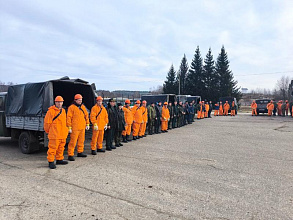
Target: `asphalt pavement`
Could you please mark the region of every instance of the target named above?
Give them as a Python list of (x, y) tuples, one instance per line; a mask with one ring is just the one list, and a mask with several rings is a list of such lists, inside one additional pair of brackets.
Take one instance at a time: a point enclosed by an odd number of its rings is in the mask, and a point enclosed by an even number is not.
[[(278, 219), (285, 220), (293, 219), (293, 117), (273, 117), (263, 116), (253, 117), (248, 114), (239, 114), (235, 117), (215, 117), (198, 121), (184, 127), (172, 130), (164, 134), (148, 136), (140, 140), (130, 142), (112, 152), (100, 153), (95, 156), (91, 155), (86, 158), (79, 158), (65, 166), (59, 166), (54, 170), (49, 170), (46, 158), (46, 149), (31, 155), (22, 154), (18, 148), (17, 142), (13, 142), (8, 138), (0, 138), (0, 220), (25, 219), (97, 219), (101, 220), (120, 219), (233, 219)], [(87, 142), (85, 152), (90, 154), (90, 146)]]

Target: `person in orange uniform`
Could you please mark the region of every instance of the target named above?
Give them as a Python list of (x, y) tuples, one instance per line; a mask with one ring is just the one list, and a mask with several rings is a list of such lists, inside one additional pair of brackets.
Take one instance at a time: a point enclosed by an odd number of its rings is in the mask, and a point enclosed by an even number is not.
[(201, 119), (202, 107), (202, 102), (200, 101), (196, 108), (197, 112), (197, 120), (200, 120)]
[(278, 116), (282, 116), (282, 105), (283, 101), (281, 100), (280, 100), (277, 105), (278, 105), (277, 108)]
[(139, 130), (141, 125), (143, 121), (142, 110), (140, 106), (141, 103), (140, 100), (137, 100), (135, 106), (134, 105), (132, 109), (133, 119), (133, 140), (135, 140), (139, 139), (138, 136)]
[(131, 129), (133, 122), (133, 115), (130, 106), (130, 101), (131, 100), (127, 99), (123, 108), (124, 113), (125, 123), (126, 123), (125, 130), (122, 131), (122, 136), (124, 144), (125, 143), (132, 141), (129, 137), (131, 133)]
[(236, 110), (235, 102), (233, 101), (232, 100), (231, 109), (231, 116), (235, 116)]
[(253, 115), (257, 116), (257, 103), (255, 101), (254, 99), (251, 105), (252, 111), (252, 116), (255, 116)]
[(221, 101), (220, 100), (219, 109), (219, 115), (222, 116), (223, 116), (223, 106)]
[(77, 157), (86, 157), (88, 156), (82, 152), (84, 152), (85, 130), (89, 130), (89, 116), (87, 110), (83, 104), (82, 103), (82, 98), (83, 98), (80, 94), (76, 94), (74, 98), (74, 103), (69, 106), (67, 114), (67, 126), (69, 129), (69, 133), (71, 133), (70, 137), (70, 141), (68, 145), (68, 160), (70, 161), (74, 161), (74, 152), (76, 144), (77, 142)]
[(218, 101), (215, 105), (214, 117), (215, 116), (219, 116), (219, 105)]
[(230, 108), (230, 106), (227, 100), (226, 103), (224, 105), (224, 116), (228, 116), (228, 112)]
[(272, 115), (274, 108), (274, 104), (272, 99), (270, 102), (270, 103), (267, 104), (268, 114), (268, 116), (272, 116)]
[(204, 117), (207, 118), (208, 118), (208, 114), (210, 106), (209, 107), (209, 102), (207, 101), (205, 105), (205, 111), (206, 109)]
[(286, 116), (288, 116), (289, 110), (289, 103), (287, 99), (286, 101), (286, 106), (285, 110)]
[(99, 152), (106, 152), (103, 149), (102, 143), (103, 143), (105, 127), (107, 126), (108, 122), (108, 115), (107, 111), (103, 105), (102, 104), (103, 98), (99, 95), (96, 100), (97, 101), (96, 105), (92, 107), (90, 115), (90, 119), (92, 124), (93, 124), (93, 130), (91, 144), (91, 151), (92, 155), (96, 155), (98, 151)]
[(56, 164), (59, 165), (64, 165), (68, 164), (68, 162), (63, 160), (64, 158), (63, 154), (64, 152), (64, 147), (66, 143), (66, 139), (68, 135), (68, 129), (66, 125), (66, 113), (64, 109), (62, 107), (64, 101), (62, 97), (58, 95), (55, 99), (55, 105), (51, 106), (48, 110), (45, 117), (44, 122), (44, 129), (45, 131), (48, 135), (49, 142), (48, 144), (47, 159), (49, 163), (49, 168), (55, 170), (56, 166), (54, 162), (56, 156)]
[(202, 108), (201, 115), (201, 119), (204, 119), (205, 113), (205, 103), (206, 102), (202, 101)]
[(148, 113), (146, 105), (148, 103), (144, 100), (143, 102), (142, 100), (142, 104), (141, 108), (143, 120), (141, 126), (140, 124), (139, 135), (138, 133), (139, 138), (146, 137), (145, 133), (146, 129), (147, 122), (148, 118)]
[(168, 122), (170, 119), (170, 115), (168, 107), (168, 103), (166, 102), (164, 102), (164, 105), (162, 109), (161, 122), (161, 129), (162, 133), (169, 132), (167, 131), (168, 127)]

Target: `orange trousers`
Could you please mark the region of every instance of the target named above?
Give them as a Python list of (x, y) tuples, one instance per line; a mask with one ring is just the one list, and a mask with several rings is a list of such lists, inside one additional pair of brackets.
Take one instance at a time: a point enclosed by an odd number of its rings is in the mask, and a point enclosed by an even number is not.
[(224, 116), (227, 116), (228, 114), (228, 109), (224, 109)]
[(74, 156), (74, 152), (76, 144), (77, 142), (77, 151), (78, 153), (82, 153), (84, 150), (85, 132), (84, 128), (83, 130), (73, 130), (70, 136), (70, 141), (68, 145), (68, 156)]
[(235, 110), (231, 110), (231, 116), (235, 116)]
[(204, 117), (207, 118), (208, 116), (208, 111), (206, 111)]
[(214, 116), (219, 116), (219, 110), (215, 110), (214, 112)]
[(122, 135), (124, 136), (129, 135), (131, 134), (131, 130), (132, 124), (126, 124), (125, 128), (126, 129), (122, 131)]
[(168, 127), (168, 121), (161, 121), (161, 129), (162, 131), (166, 131)]
[(54, 162), (56, 156), (56, 160), (63, 160), (64, 158), (63, 154), (64, 152), (64, 147), (66, 143), (66, 139), (49, 139), (47, 155), (48, 155), (47, 158), (48, 162)]
[(101, 149), (103, 148), (102, 146), (104, 135), (104, 129), (102, 130), (93, 130), (91, 144), (91, 150)]
[(202, 111), (201, 114), (201, 119), (203, 119), (205, 114), (206, 113)]
[(252, 109), (252, 115), (257, 115), (257, 113), (256, 109)]
[(201, 111), (197, 111), (197, 119), (200, 119), (201, 117)]
[(134, 137), (138, 136), (139, 131), (141, 123), (138, 123), (134, 122), (133, 125), (133, 135)]
[(219, 110), (219, 115), (222, 116), (223, 116), (223, 110)]
[(141, 124), (140, 127), (138, 136), (142, 136), (145, 135), (146, 127), (146, 122), (145, 122)]
[(273, 110), (268, 110), (268, 116), (272, 116), (272, 114)]

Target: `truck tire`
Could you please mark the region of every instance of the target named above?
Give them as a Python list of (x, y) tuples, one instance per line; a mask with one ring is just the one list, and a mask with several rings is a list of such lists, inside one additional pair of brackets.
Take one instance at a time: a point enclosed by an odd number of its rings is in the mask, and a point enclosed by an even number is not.
[(25, 154), (29, 154), (34, 152), (38, 150), (39, 150), (39, 143), (36, 139), (30, 132), (26, 131), (23, 132), (22, 131), (19, 137), (19, 147), (22, 153)]

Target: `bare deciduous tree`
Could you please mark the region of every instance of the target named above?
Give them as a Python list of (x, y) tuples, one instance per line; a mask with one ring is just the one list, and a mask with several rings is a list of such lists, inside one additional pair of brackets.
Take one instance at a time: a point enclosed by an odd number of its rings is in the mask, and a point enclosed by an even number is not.
[(276, 86), (274, 92), (275, 99), (277, 100), (279, 99), (284, 100), (288, 100), (289, 98), (289, 85), (291, 80), (290, 79), (288, 76), (283, 76), (277, 81)]

